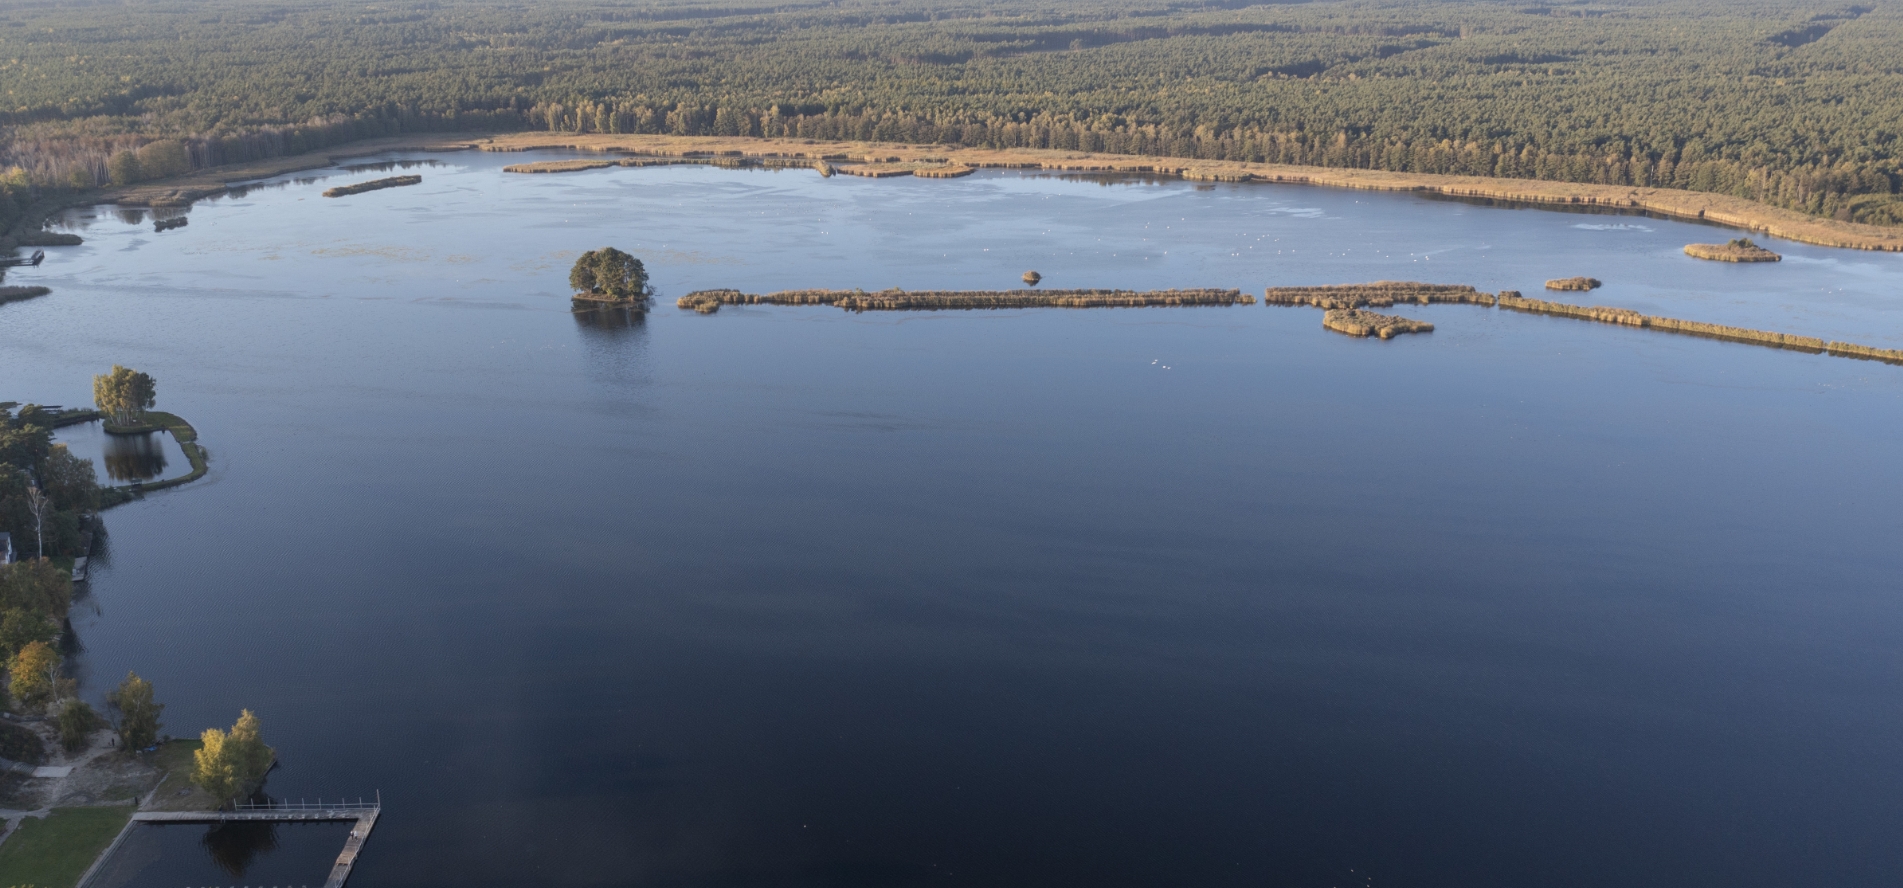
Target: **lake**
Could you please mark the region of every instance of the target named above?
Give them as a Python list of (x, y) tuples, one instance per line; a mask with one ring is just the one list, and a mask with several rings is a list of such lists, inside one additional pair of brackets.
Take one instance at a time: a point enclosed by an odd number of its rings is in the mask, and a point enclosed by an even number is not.
[[(1607, 286), (1555, 299), (1903, 348), (1903, 257), (1762, 241), (1787, 257), (1775, 266), (1697, 262), (1679, 249), (1738, 233), (1658, 218), (1497, 208), (1356, 191), (985, 173), (949, 181), (680, 167), (505, 176), (499, 167), (561, 154), (404, 155), (424, 183), (332, 200), (321, 189), (389, 174), (373, 167), (285, 176), (191, 208), (188, 227), (157, 234), (142, 211), (78, 210), (62, 222), (88, 239), (8, 283), (46, 283), (53, 295), (0, 308), (0, 374), (8, 400), (87, 404), (91, 377), (121, 363), (157, 377), (158, 407), (191, 421), (212, 458), (208, 477), (106, 513), (112, 554), (75, 617), (84, 692), (96, 701), (130, 669), (154, 681), (169, 733), (186, 737), (255, 709), (282, 762), (266, 789), (289, 798), (383, 795), (385, 811), (350, 884), (824, 886), (1889, 885), (1903, 864), (1903, 509), (1903, 367), (1466, 306), (1395, 307), (1439, 329), (1382, 343), (1324, 332), (1319, 310), (1264, 306), (850, 314), (828, 307), (727, 307), (703, 317), (672, 305), (692, 288), (1006, 289), (1033, 268), (1049, 287), (1239, 287), (1413, 279), (1544, 294), (1544, 279), (1591, 274)], [(571, 313), (565, 274), (577, 252), (612, 244), (645, 260), (662, 297), (648, 317)]]

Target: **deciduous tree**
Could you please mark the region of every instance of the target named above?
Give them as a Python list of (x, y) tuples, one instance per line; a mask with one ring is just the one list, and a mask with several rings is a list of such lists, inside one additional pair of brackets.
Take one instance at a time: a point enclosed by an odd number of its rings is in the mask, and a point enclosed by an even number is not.
[(160, 719), (165, 704), (155, 702), (153, 684), (130, 671), (119, 686), (107, 696), (108, 706), (117, 713), (117, 730), (124, 750), (137, 750), (152, 746), (162, 725)]
[(54, 697), (56, 674), (62, 658), (47, 642), (35, 641), (24, 646), (8, 663), (11, 693), (23, 706), (35, 711), (42, 710)]

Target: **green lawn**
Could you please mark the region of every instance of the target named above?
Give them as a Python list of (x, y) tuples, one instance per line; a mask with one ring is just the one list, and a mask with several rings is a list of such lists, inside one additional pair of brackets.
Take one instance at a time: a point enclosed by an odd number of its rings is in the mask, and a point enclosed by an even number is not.
[(26, 818), (19, 829), (0, 844), (0, 886), (34, 886), (38, 888), (72, 888), (84, 872), (112, 842), (129, 820), (134, 810), (132, 806), (115, 807), (82, 807), (54, 809), (47, 818)]

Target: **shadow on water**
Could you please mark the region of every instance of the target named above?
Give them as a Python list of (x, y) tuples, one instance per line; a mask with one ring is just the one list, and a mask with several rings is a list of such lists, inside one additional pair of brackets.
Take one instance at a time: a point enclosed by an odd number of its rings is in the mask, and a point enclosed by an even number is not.
[(147, 481), (161, 476), (168, 463), (164, 451), (164, 432), (150, 432), (142, 434), (107, 436), (103, 451), (103, 457), (108, 476), (115, 481)]

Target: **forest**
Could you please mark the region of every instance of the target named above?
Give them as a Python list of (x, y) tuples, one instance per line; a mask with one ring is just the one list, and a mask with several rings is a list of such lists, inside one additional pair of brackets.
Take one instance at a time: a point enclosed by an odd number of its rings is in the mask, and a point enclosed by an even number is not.
[(414, 132), (528, 130), (785, 136), (1002, 147), (1034, 147), (1679, 188), (1729, 194), (1832, 218), (1902, 226), (1903, 6), (1749, 0), (1613, 0), (1609, 2), (1398, 0), (1251, 3), (1242, 0), (836, 0), (639, 2), (464, 0), (352, 3), (331, 0), (10, 3), (0, 15), (0, 229), (42, 192), (127, 183), (225, 163), (298, 153), (362, 138)]

